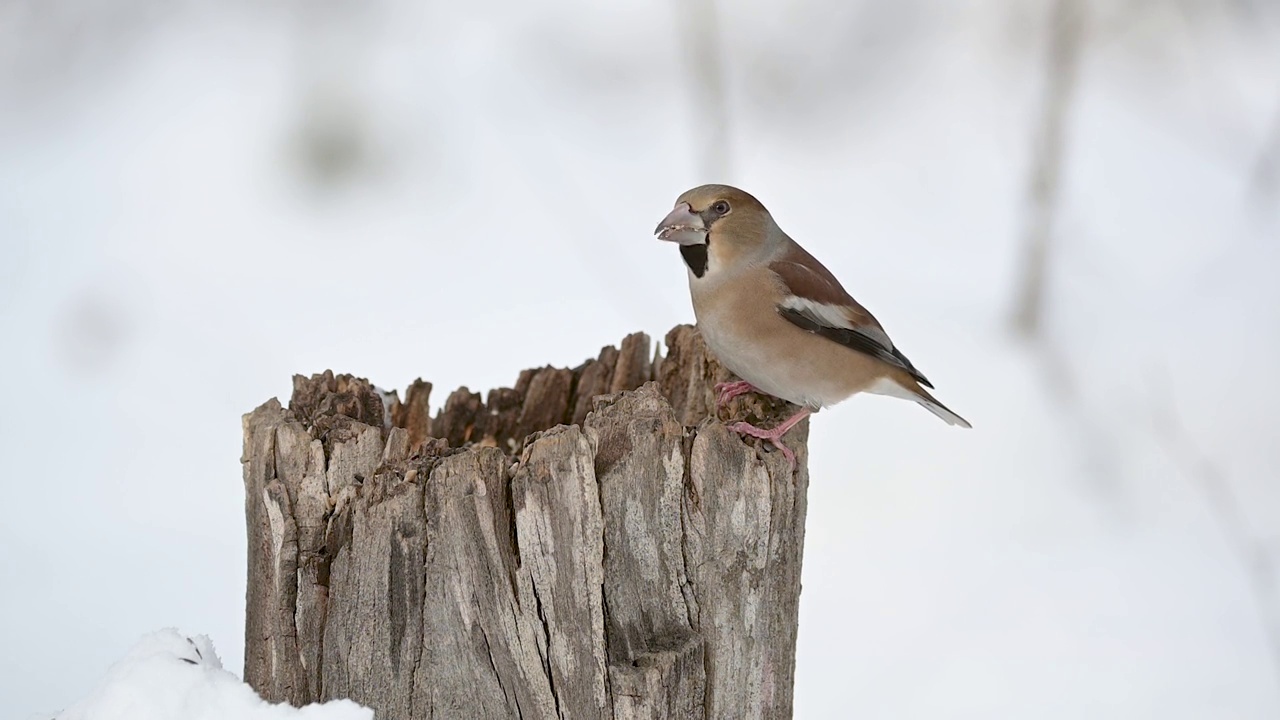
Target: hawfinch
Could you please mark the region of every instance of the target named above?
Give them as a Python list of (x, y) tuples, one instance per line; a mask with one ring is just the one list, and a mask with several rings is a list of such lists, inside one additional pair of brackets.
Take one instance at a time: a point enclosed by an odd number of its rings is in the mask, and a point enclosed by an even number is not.
[(878, 321), (849, 295), (829, 271), (782, 230), (759, 200), (738, 188), (708, 184), (683, 193), (655, 231), (658, 238), (676, 243), (686, 264), (697, 325), (711, 352), (742, 381), (716, 385), (719, 407), (738, 395), (754, 391), (778, 397), (801, 407), (800, 411), (769, 431), (744, 422), (734, 423), (731, 430), (773, 442), (794, 465), (794, 455), (779, 439), (806, 416), (862, 391), (912, 400), (950, 424), (968, 428), (971, 424), (936, 400), (924, 387), (934, 387), (893, 343)]

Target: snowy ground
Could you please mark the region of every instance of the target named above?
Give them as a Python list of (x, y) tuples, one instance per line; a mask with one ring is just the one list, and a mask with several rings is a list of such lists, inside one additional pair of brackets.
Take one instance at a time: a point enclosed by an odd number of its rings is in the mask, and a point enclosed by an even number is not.
[[(544, 8), (496, 1), (476, 9), (385, 1), (357, 18), (331, 5), (333, 33), (274, 8), (196, 4), (150, 15), (128, 43), (38, 75), (15, 60), (0, 78), (0, 390), (0, 476), (9, 509), (0, 525), (0, 716), (50, 716), (84, 696), (141, 636), (168, 625), (206, 632), (238, 670), (243, 628), (244, 539), (239, 416), (272, 395), (287, 396), (291, 374), (334, 367), (394, 388), (424, 376), (440, 390), (510, 384), (521, 367), (574, 364), (637, 328), (656, 336), (692, 317), (679, 257), (648, 234), (682, 189), (720, 179), (749, 189), (874, 312), (974, 431), (958, 432), (906, 402), (863, 397), (815, 417), (797, 686), (798, 718), (1280, 718), (1280, 662), (1267, 643), (1280, 609), (1256, 580), (1280, 571), (1280, 452), (1273, 414), (1280, 401), (1280, 203), (1250, 187), (1251, 170), (1280, 103), (1280, 23), (1271, 11), (1242, 29), (1151, 10), (1154, 20), (1106, 20), (1090, 43), (1069, 135), (1066, 190), (1051, 281), (1048, 349), (1015, 343), (1007, 335), (1038, 73), (1037, 4), (990, 0), (961, 7), (938, 0), (902, 3), (905, 36), (840, 35), (860, 14), (821, 3), (745, 3), (724, 18), (732, 103), (729, 177), (703, 178), (674, 4), (559, 2)], [(0, 62), (30, 57), (13, 49), (20, 22), (0, 23)], [(466, 339), (467, 352), (439, 353), (440, 338)], [(468, 292), (478, 277), (498, 292)]]
[(267, 704), (246, 684), (224, 669), (209, 639), (203, 635), (187, 638), (171, 628), (144, 636), (123, 659), (113, 665), (101, 683), (85, 698), (59, 715), (55, 720), (290, 720), (373, 720), (374, 712), (347, 699), (295, 708), (286, 703)]

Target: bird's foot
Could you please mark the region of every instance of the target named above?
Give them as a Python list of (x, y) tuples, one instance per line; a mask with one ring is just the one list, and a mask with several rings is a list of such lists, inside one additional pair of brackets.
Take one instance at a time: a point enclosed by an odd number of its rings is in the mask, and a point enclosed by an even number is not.
[(776, 427), (771, 430), (759, 428), (746, 422), (737, 422), (727, 427), (732, 431), (769, 441), (782, 452), (789, 462), (791, 470), (795, 470), (797, 463), (795, 455), (781, 440), (782, 436), (803, 419), (813, 412), (807, 408), (801, 410)]
[(752, 384), (746, 381), (717, 383), (713, 388), (718, 394), (716, 403), (718, 409), (725, 407), (731, 400), (743, 394), (758, 390)]
[(796, 464), (795, 454), (781, 441), (781, 433), (777, 433), (776, 430), (770, 431), (756, 427), (746, 422), (737, 422), (729, 426), (730, 430), (743, 434), (762, 439), (767, 440), (777, 447), (788, 460), (793, 471)]

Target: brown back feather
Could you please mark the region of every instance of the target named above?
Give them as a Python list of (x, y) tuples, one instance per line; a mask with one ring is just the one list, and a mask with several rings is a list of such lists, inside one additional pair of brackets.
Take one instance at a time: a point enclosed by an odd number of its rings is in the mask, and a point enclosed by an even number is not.
[(849, 327), (833, 327), (821, 318), (789, 308), (778, 307), (779, 313), (786, 319), (799, 327), (908, 372), (914, 379), (927, 387), (933, 387), (903, 353), (895, 347), (881, 325), (872, 314), (852, 298), (828, 269), (801, 247), (793, 241), (784, 255), (770, 264), (769, 269), (776, 274), (791, 294), (818, 303), (838, 307), (849, 322)]

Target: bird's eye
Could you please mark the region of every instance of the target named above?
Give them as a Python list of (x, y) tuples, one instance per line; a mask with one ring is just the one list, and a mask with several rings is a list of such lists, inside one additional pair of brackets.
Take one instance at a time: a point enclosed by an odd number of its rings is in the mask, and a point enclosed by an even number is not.
[(726, 215), (730, 210), (730, 206), (725, 200), (719, 200), (712, 207), (713, 212), (718, 215)]

